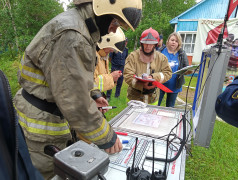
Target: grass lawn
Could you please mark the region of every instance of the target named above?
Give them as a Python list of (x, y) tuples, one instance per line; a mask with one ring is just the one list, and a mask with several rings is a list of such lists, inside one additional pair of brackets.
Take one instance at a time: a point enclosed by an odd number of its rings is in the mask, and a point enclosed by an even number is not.
[[(186, 168), (185, 179), (188, 180), (237, 180), (238, 178), (238, 128), (233, 127), (223, 122), (217, 121), (216, 120), (215, 124), (210, 146), (209, 149), (192, 145), (191, 150), (192, 156), (188, 157), (186, 161)], [(4, 58), (0, 58), (0, 69), (4, 71), (10, 81), (10, 85), (12, 89), (13, 96), (19, 88), (17, 81), (17, 67), (20, 60), (14, 60), (10, 61)], [(109, 103), (110, 105), (117, 106), (117, 108), (110, 110), (105, 114), (108, 120), (112, 119), (114, 117), (125, 108), (127, 107), (126, 103), (127, 103), (126, 95), (127, 87), (126, 83), (123, 83), (121, 94), (120, 98), (114, 98), (115, 87), (113, 90), (111, 99)], [(193, 102), (193, 95), (196, 89), (189, 89), (188, 102), (191, 103)], [(187, 88), (183, 88), (183, 92), (179, 94), (179, 98), (185, 101), (186, 89)], [(196, 78), (192, 82), (191, 86), (194, 87), (196, 86)], [(186, 86), (188, 82), (189, 78), (190, 77), (186, 77)], [(163, 101), (161, 106), (165, 106), (165, 102)]]

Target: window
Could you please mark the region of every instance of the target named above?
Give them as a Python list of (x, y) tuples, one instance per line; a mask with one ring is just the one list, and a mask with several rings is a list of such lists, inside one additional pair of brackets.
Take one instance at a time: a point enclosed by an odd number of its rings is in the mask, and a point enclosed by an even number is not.
[(180, 36), (181, 34), (182, 40), (182, 47), (184, 51), (188, 54), (190, 54), (194, 53), (194, 49), (196, 37), (196, 33), (194, 32), (179, 32)]

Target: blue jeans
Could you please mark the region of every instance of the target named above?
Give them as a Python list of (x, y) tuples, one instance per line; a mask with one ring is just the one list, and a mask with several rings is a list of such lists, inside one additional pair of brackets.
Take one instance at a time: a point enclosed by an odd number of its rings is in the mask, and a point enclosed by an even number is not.
[[(175, 103), (178, 93), (167, 93), (166, 106), (167, 107), (174, 107)], [(160, 95), (158, 103), (158, 106), (160, 106), (164, 96), (165, 92), (161, 90), (160, 91)]]

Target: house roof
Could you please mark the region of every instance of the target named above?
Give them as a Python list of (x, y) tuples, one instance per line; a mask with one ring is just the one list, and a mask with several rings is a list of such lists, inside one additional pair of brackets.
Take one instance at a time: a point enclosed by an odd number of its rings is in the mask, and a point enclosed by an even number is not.
[(178, 23), (178, 19), (185, 14), (192, 10), (206, 1), (207, 0), (203, 0), (199, 2), (195, 5), (189, 9), (182, 13), (178, 16), (174, 18), (170, 21), (169, 20), (170, 24), (174, 24)]
[[(198, 19), (224, 19), (225, 16), (227, 12), (228, 2), (227, 0), (203, 0), (201, 1), (189, 9), (179, 15), (171, 20), (170, 23), (171, 24), (177, 24), (180, 20), (184, 19), (185, 20), (194, 20), (198, 21)], [(234, 19), (235, 15), (236, 10), (234, 10), (234, 11), (230, 17)]]

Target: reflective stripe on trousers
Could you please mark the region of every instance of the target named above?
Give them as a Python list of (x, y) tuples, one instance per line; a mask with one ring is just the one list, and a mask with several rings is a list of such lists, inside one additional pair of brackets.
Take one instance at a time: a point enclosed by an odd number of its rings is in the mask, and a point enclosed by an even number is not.
[(18, 115), (20, 125), (26, 129), (29, 132), (37, 134), (54, 135), (63, 135), (68, 134), (70, 133), (69, 126), (67, 122), (61, 123), (55, 123), (42, 121), (27, 117), (26, 115), (21, 112), (15, 107), (16, 110)]
[[(61, 123), (55, 123), (42, 121), (27, 117), (26, 115), (21, 112), (15, 107), (16, 110), (18, 115), (20, 125), (25, 128), (28, 132), (37, 134), (52, 135), (63, 135), (68, 134), (70, 133), (69, 126), (67, 122)], [(108, 135), (109, 129), (110, 127), (108, 123), (106, 123), (106, 119), (103, 119), (103, 121), (100, 127), (90, 132), (86, 133), (81, 133), (84, 137), (90, 141), (97, 141), (104, 138)]]

